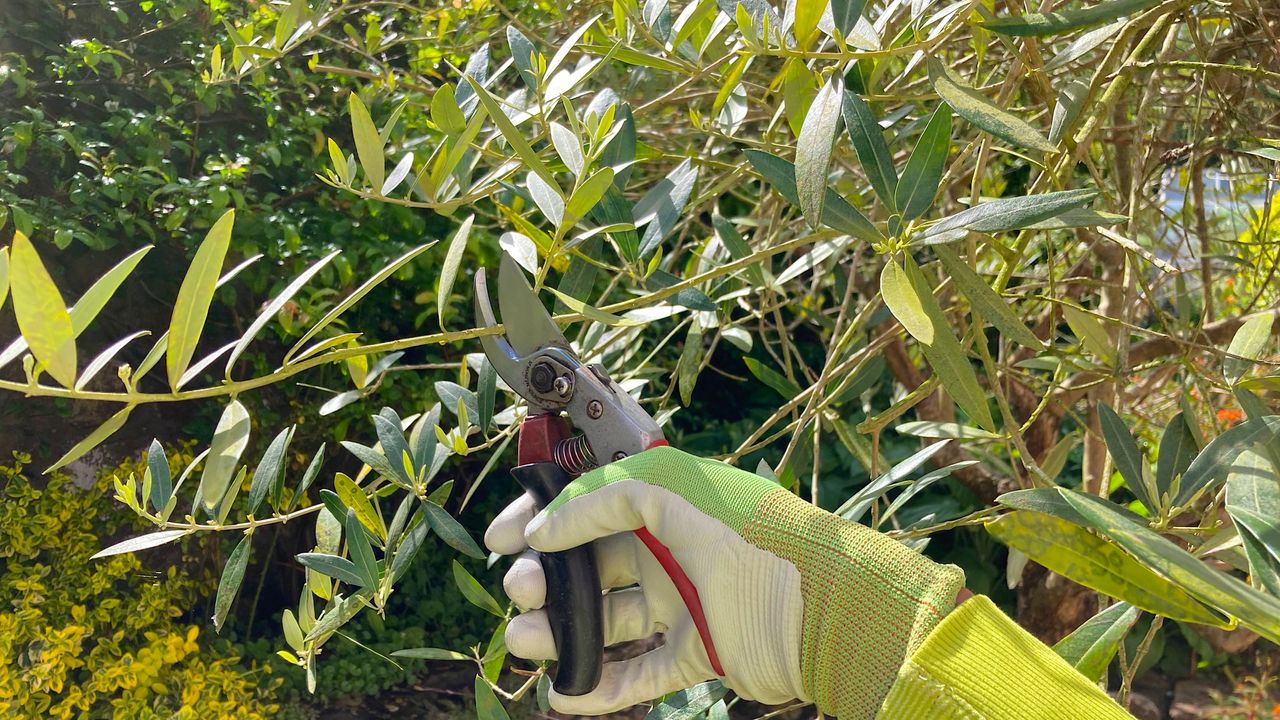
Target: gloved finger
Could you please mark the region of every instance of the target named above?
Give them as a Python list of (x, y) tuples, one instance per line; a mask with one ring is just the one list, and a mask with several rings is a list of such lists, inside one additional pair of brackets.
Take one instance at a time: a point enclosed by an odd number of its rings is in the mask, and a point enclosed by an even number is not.
[(537, 512), (532, 497), (526, 493), (522, 495), (501, 511), (487, 529), (484, 538), (485, 545), (490, 551), (503, 555), (509, 555), (521, 552), (528, 547), (525, 537), (525, 529)]
[(654, 650), (630, 659), (604, 664), (600, 683), (592, 692), (579, 696), (563, 696), (551, 689), (549, 699), (551, 707), (561, 713), (573, 715), (599, 715), (620, 710), (684, 688), (706, 678), (686, 677), (678, 662), (676, 648), (671, 645), (665, 645)]
[[(605, 646), (648, 637), (666, 629), (651, 614), (643, 592), (637, 588), (606, 594), (603, 599), (603, 635)], [(516, 656), (531, 660), (557, 660), (557, 654), (546, 610), (539, 609), (520, 614), (509, 622), (505, 635), (508, 650)]]
[(536, 515), (526, 528), (526, 539), (532, 548), (547, 552), (565, 550), (606, 536), (646, 527), (668, 547), (685, 546), (697, 541), (700, 532), (705, 536), (706, 521), (711, 520), (685, 499), (666, 489), (637, 480), (628, 479), (611, 483), (576, 496), (561, 505), (553, 512), (543, 512)]
[[(639, 582), (639, 568), (637, 556), (638, 541), (630, 532), (603, 538), (595, 543), (597, 561), (602, 589), (610, 589), (629, 586)], [(545, 604), (546, 590), (546, 578), (536, 552), (527, 551), (515, 561), (504, 577), (503, 586), (508, 597), (522, 610), (541, 608)]]

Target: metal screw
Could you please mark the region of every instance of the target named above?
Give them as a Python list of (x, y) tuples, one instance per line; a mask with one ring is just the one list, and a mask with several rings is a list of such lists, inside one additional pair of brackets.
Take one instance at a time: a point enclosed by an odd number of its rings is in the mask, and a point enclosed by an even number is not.
[(591, 400), (587, 406), (587, 414), (592, 419), (599, 419), (603, 413), (603, 407), (600, 401), (596, 400)]
[(613, 461), (618, 461), (623, 459), (627, 457), (627, 453), (621, 451), (617, 451), (613, 456)]
[(536, 391), (545, 393), (550, 391), (556, 381), (555, 373), (552, 367), (544, 361), (533, 366), (530, 372), (530, 383)]
[(562, 397), (567, 396), (572, 392), (572, 380), (567, 376), (560, 376), (555, 378), (553, 385), (557, 393)]

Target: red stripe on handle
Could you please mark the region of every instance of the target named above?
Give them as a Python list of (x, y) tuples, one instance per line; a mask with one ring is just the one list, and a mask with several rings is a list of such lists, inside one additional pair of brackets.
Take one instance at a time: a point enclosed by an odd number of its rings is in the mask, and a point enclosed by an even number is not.
[[(725, 675), (712, 639), (697, 589), (682, 568), (669, 549), (661, 542), (644, 526), (633, 532), (641, 541), (647, 547), (664, 569), (674, 584), (691, 616), (706, 651), (713, 670), (720, 678)], [(666, 441), (660, 441), (664, 446)]]

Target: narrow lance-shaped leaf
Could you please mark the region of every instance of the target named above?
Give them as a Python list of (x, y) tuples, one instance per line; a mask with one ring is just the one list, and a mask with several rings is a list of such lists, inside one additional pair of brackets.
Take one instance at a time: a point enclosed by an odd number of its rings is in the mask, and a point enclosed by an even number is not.
[(166, 365), (169, 386), (176, 390), (194, 355), (206, 321), (209, 309), (231, 238), (235, 215), (235, 210), (228, 210), (212, 227), (201, 244), (185, 276), (174, 305), (168, 335)]
[(439, 537), (451, 547), (466, 555), (478, 559), (484, 559), (486, 555), (456, 519), (436, 503), (427, 500), (422, 507), (425, 520)]
[(1249, 564), (1251, 579), (1255, 585), (1275, 595), (1280, 593), (1280, 474), (1264, 453), (1251, 449), (1240, 454), (1232, 464), (1226, 482), (1226, 508), (1240, 534)]
[(154, 439), (148, 449), (147, 462), (152, 481), (151, 488), (151, 504), (158, 512), (166, 506), (172, 493), (171, 472), (167, 457), (160, 442)]
[(437, 315), (442, 328), (444, 324), (444, 313), (464, 253), (474, 220), (475, 216), (471, 215), (461, 223), (450, 242), (443, 265), (440, 272), (437, 288)]
[(97, 559), (114, 555), (129, 553), (162, 545), (173, 541), (187, 534), (187, 530), (164, 530), (124, 540), (94, 554), (90, 559)]
[(357, 569), (355, 564), (345, 558), (325, 553), (302, 553), (295, 557), (301, 564), (322, 574), (350, 585), (358, 586), (362, 584), (362, 578)]
[(379, 575), (376, 560), (365, 533), (354, 509), (348, 508), (345, 517), (344, 525), (347, 542), (348, 552), (364, 587), (371, 588), (377, 586)]
[[(77, 337), (90, 325), (123, 282), (150, 250), (152, 246), (145, 246), (127, 256), (96, 280), (84, 293), (68, 311), (70, 317), (73, 335)], [(27, 350), (28, 346), (24, 338), (18, 337), (0, 353), (0, 367), (4, 366)], [(11, 276), (13, 268), (11, 259)]]
[(1144, 506), (1154, 513), (1157, 507), (1156, 499), (1152, 497), (1144, 478), (1143, 469), (1146, 463), (1132, 435), (1124, 423), (1110, 406), (1100, 402), (1098, 409), (1100, 423), (1105, 442), (1115, 464), (1129, 488)]
[(1158, 448), (1158, 455), (1155, 476), (1155, 480), (1158, 496), (1163, 497), (1170, 489), (1175, 478), (1184, 473), (1199, 451), (1197, 440), (1186, 419), (1184, 413), (1180, 412), (1171, 419), (1163, 431)]
[(77, 369), (75, 338), (71, 319), (61, 295), (32, 244), (25, 234), (18, 230), (14, 237), (12, 247), (12, 276), (11, 283), (17, 324), (34, 357), (58, 383), (69, 388), (74, 386)]
[(81, 373), (75, 384), (74, 389), (78, 391), (83, 389), (124, 347), (137, 338), (150, 335), (150, 331), (143, 330), (133, 333), (117, 341), (97, 355), (86, 367)]
[(554, 176), (520, 131), (505, 113), (495, 98), (473, 77), (469, 75), (466, 78), (476, 96), (507, 142), (525, 164), (545, 182), (551, 185), (556, 185)]
[(224, 568), (220, 579), (215, 600), (215, 611), (212, 619), (216, 630), (220, 631), (224, 624), (243, 579), (249, 558), (252, 540), (252, 535), (245, 535), (236, 546), (230, 555)]
[(1063, 303), (1060, 307), (1069, 326), (1084, 348), (1105, 364), (1110, 365), (1115, 361), (1115, 352), (1111, 339), (1101, 321), (1094, 315), (1070, 304)]
[(1092, 681), (1098, 682), (1102, 677), (1124, 638), (1140, 617), (1139, 609), (1121, 601), (1100, 612), (1053, 646), (1055, 652)]
[(9, 293), (9, 248), (0, 248), (0, 309), (3, 309)]
[(978, 204), (946, 218), (924, 230), (912, 239), (913, 244), (935, 245), (963, 238), (969, 231), (993, 233), (1030, 227), (1084, 205), (1097, 196), (1097, 191), (1087, 189), (1055, 192), (999, 199)]
[(241, 456), (248, 443), (250, 432), (250, 419), (247, 409), (237, 400), (232, 400), (219, 419), (200, 481), (199, 490), (206, 511), (212, 516), (218, 509)]
[(895, 204), (905, 220), (913, 219), (921, 215), (932, 206), (944, 169), (950, 145), (951, 123), (951, 109), (944, 103), (935, 111), (909, 157), (895, 191)]
[(1018, 36), (1038, 36), (1060, 34), (1114, 20), (1123, 16), (1136, 14), (1158, 4), (1160, 0), (1106, 0), (1090, 7), (1061, 10), (1045, 13), (1034, 13), (996, 18), (980, 23), (985, 29), (1002, 34)]
[(930, 58), (928, 62), (929, 76), (935, 90), (955, 112), (976, 126), (1004, 140), (1026, 148), (1054, 153), (1057, 147), (1030, 124), (1001, 108), (985, 96), (961, 82), (953, 72), (937, 59)]
[(453, 576), (455, 583), (466, 599), (477, 606), (500, 618), (505, 618), (505, 614), (497, 602), (461, 564), (455, 559), (452, 564)]
[(1113, 504), (1096, 497), (1059, 488), (1059, 492), (1090, 524), (1149, 567), (1201, 601), (1237, 618), (1241, 624), (1274, 642), (1280, 641), (1280, 599), (1257, 591), (1234, 577), (1213, 569), (1168, 539), (1134, 521)]
[[(884, 240), (883, 236), (867, 218), (834, 190), (828, 187), (823, 209), (822, 222), (832, 228), (868, 242), (877, 243)], [(798, 206), (799, 202), (794, 166), (791, 162), (770, 153), (748, 148), (744, 152), (752, 166), (771, 183), (778, 192), (791, 203)]]
[(1174, 506), (1183, 506), (1202, 490), (1224, 478), (1230, 462), (1243, 450), (1257, 443), (1270, 441), (1280, 435), (1280, 416), (1273, 415), (1245, 421), (1231, 428), (1209, 442), (1191, 463), (1184, 474), (1174, 501)]
[[(869, 107), (855, 90), (845, 87), (842, 99), (842, 112), (845, 125), (860, 163), (876, 193), (892, 214), (896, 209), (895, 200), (898, 178), (891, 154), (884, 140), (883, 131)], [(835, 0), (833, 7), (842, 0)], [(847, 5), (853, 2), (843, 2)]]
[(638, 249), (638, 256), (643, 258), (656, 249), (679, 220), (698, 178), (698, 169), (692, 165), (692, 158), (686, 158), (662, 180), (651, 188), (633, 207), (633, 221), (636, 227), (647, 224)]
[[(808, 110), (797, 141), (795, 170), (797, 191), (801, 210), (812, 226), (817, 227), (821, 222), (827, 187), (827, 173), (836, 136), (840, 130), (842, 97), (844, 93), (844, 86), (841, 77), (833, 76), (819, 90)], [(800, 0), (801, 4), (807, 1), (812, 4), (813, 0)]]
[(489, 685), (483, 677), (477, 675), (474, 682), (474, 695), (476, 699), (476, 712), (477, 720), (509, 720), (509, 716)]
[(478, 410), (477, 423), (483, 433), (487, 433), (493, 420), (496, 400), (496, 388), (497, 374), (496, 369), (486, 356), (482, 356), (478, 382), (477, 399)]
[(230, 379), (232, 368), (236, 361), (266, 324), (275, 317), (281, 308), (337, 255), (341, 252), (335, 250), (310, 266), (299, 275), (265, 306), (250, 326), (236, 343), (229, 356), (226, 365), (226, 377)]
[(904, 268), (931, 319), (936, 332), (934, 343), (922, 345), (922, 350), (931, 366), (938, 375), (943, 387), (954, 400), (980, 427), (995, 432), (996, 426), (987, 403), (988, 397), (979, 384), (976, 374), (956, 336), (952, 331), (929, 285), (912, 259), (908, 255), (904, 260)]
[(83, 439), (69, 450), (51, 466), (44, 471), (45, 474), (61, 468), (78, 459), (99, 445), (123, 426), (135, 406), (130, 404), (119, 410)]
[(1217, 624), (1222, 622), (1198, 601), (1173, 583), (1142, 565), (1113, 544), (1094, 535), (1084, 528), (1055, 516), (1026, 510), (1009, 513), (986, 525), (987, 530), (1000, 541), (1027, 554), (1032, 560), (1071, 580), (1151, 612), (1182, 621)]
[(389, 263), (362, 284), (348, 296), (335, 306), (310, 328), (285, 356), (284, 363), (288, 364), (291, 358), (312, 338), (335, 320), (383, 281), (421, 253), (434, 245), (434, 241), (414, 248)]
[(883, 268), (880, 280), (882, 298), (889, 309), (908, 332), (921, 343), (931, 344), (934, 340), (935, 328), (906, 272), (890, 257)]
[(344, 473), (338, 472), (335, 477), (334, 482), (335, 492), (343, 504), (355, 512), (362, 525), (370, 532), (380, 539), (385, 540), (387, 536), (387, 530), (380, 515), (365, 491), (358, 486), (351, 478)]
[(285, 455), (295, 429), (296, 425), (280, 431), (265, 451), (254, 473), (249, 496), (246, 512), (251, 515), (255, 514), (260, 505), (270, 492), (281, 484), (285, 465)]
[(1240, 326), (1227, 349), (1228, 356), (1224, 362), (1224, 374), (1228, 382), (1233, 384), (1248, 373), (1256, 359), (1262, 355), (1270, 340), (1274, 317), (1274, 313), (1268, 312), (1252, 316)]
[(672, 694), (657, 705), (645, 716), (645, 720), (691, 720), (704, 717), (705, 713), (725, 696), (727, 689), (720, 680), (711, 680)]
[(830, 2), (835, 30), (839, 31), (842, 36), (848, 37), (852, 31), (857, 25), (866, 5), (866, 0), (832, 0)]
[(1030, 349), (1043, 351), (1044, 345), (1003, 300), (980, 276), (949, 247), (939, 246), (934, 249), (936, 255), (946, 268), (952, 279), (969, 300), (973, 309), (985, 320), (993, 325), (1007, 338)]
[(350, 93), (348, 103), (352, 132), (359, 161), (374, 192), (379, 192), (385, 182), (385, 161), (384, 144), (381, 139), (379, 132), (362, 100), (355, 91)]

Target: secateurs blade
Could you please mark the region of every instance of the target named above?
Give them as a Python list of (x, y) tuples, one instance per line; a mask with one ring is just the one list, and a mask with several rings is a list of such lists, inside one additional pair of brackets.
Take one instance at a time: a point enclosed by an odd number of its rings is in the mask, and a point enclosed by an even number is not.
[[(528, 412), (519, 429), (518, 463), (511, 473), (541, 508), (552, 501), (573, 477), (591, 469), (667, 443), (655, 420), (597, 364), (583, 364), (538, 298), (515, 260), (504, 252), (499, 269), (498, 298), (504, 334), (480, 337), (487, 357), (503, 380), (528, 403)], [(546, 609), (559, 659), (553, 687), (562, 695), (588, 694), (599, 683), (603, 651), (602, 594), (593, 547), (586, 545), (540, 556), (547, 582)], [(695, 587), (672, 555), (645, 527), (634, 531), (668, 573), (694, 619), (713, 668), (723, 675)], [(475, 302), (478, 323), (484, 327), (496, 327), (484, 268), (477, 271)], [(570, 424), (582, 434), (573, 436)]]

